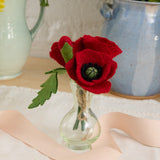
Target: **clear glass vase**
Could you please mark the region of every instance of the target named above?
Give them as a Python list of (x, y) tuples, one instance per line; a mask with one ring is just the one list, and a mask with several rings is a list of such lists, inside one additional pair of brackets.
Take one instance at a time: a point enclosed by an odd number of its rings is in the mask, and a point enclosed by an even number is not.
[(75, 150), (84, 150), (89, 149), (92, 143), (97, 140), (100, 135), (101, 130), (100, 125), (95, 115), (92, 111), (90, 107), (91, 97), (92, 99), (92, 94), (82, 88), (73, 81), (71, 80), (70, 82), (74, 99), (75, 100), (73, 108), (66, 114), (61, 122), (59, 129), (60, 129), (60, 133), (63, 139), (66, 143), (69, 148)]

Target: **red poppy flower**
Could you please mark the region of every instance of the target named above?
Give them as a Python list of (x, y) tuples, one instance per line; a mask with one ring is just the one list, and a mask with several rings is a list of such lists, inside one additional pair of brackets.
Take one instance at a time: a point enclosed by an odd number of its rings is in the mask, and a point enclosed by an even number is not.
[(93, 37), (89, 35), (84, 35), (84, 36), (80, 38), (76, 41), (74, 42), (73, 47), (73, 51), (76, 55), (76, 53), (85, 49), (90, 49), (101, 52), (108, 54), (111, 58), (113, 58), (121, 53), (122, 53), (122, 51), (114, 42), (107, 39), (108, 38), (100, 37)]
[[(110, 56), (105, 54), (105, 53), (100, 52), (89, 49), (85, 49), (85, 50), (79, 52), (67, 63), (66, 63), (65, 67), (70, 77), (74, 80), (84, 89), (97, 94), (110, 92), (109, 91), (111, 87), (111, 83), (108, 80), (114, 75), (117, 68), (117, 63), (112, 60)], [(92, 76), (89, 75), (93, 74), (92, 75)]]
[(57, 42), (53, 43), (52, 48), (51, 46), (50, 57), (57, 61), (60, 65), (65, 66), (65, 62), (62, 56), (61, 51), (61, 50), (66, 42), (71, 46), (73, 45), (71, 39), (69, 37), (65, 36), (64, 36), (58, 41), (60, 42)]

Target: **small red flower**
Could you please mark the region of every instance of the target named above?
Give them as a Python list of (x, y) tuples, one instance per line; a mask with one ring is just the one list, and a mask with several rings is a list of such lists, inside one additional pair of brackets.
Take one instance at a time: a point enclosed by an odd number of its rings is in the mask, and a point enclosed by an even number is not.
[(101, 52), (108, 54), (111, 58), (113, 58), (122, 53), (122, 51), (115, 43), (111, 41), (106, 38), (102, 37), (93, 37), (89, 35), (84, 35), (84, 36), (78, 39), (73, 45), (73, 52), (76, 53), (85, 49), (90, 49)]
[[(107, 80), (109, 79), (114, 75), (117, 68), (117, 63), (113, 61), (110, 57), (104, 53), (96, 51), (89, 49), (85, 49), (85, 50), (78, 52), (75, 56), (75, 57), (70, 60), (65, 66), (66, 69), (70, 77), (74, 80), (84, 89), (96, 94), (105, 93), (109, 92), (109, 91), (111, 87), (111, 83)], [(87, 78), (88, 74), (87, 71), (88, 68), (97, 70), (97, 73), (100, 72), (100, 75), (98, 74), (93, 75), (90, 79)]]
[(71, 46), (73, 45), (71, 39), (69, 37), (65, 36), (64, 36), (58, 41), (60, 42), (57, 42), (53, 43), (52, 48), (51, 46), (50, 57), (57, 61), (60, 65), (65, 66), (65, 63), (60, 50), (61, 50), (66, 42)]

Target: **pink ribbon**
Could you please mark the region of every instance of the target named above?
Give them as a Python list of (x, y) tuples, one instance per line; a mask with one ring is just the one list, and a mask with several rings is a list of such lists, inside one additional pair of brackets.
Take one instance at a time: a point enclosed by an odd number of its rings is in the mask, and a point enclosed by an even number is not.
[(121, 152), (110, 133), (110, 130), (114, 128), (119, 129), (123, 131), (136, 140), (141, 143), (148, 146), (156, 147), (160, 147), (160, 121), (156, 120), (150, 120), (146, 119), (138, 118), (121, 113), (109, 113), (100, 118), (101, 128), (102, 126), (102, 132), (100, 138), (92, 145), (92, 150), (81, 154), (74, 153), (66, 149), (57, 143), (51, 138), (43, 133), (39, 130), (28, 120), (20, 113), (16, 111), (11, 110), (7, 111), (0, 111), (0, 129), (31, 147), (36, 149), (41, 153), (53, 160), (85, 160), (83, 159), (92, 160), (118, 160), (121, 154)]

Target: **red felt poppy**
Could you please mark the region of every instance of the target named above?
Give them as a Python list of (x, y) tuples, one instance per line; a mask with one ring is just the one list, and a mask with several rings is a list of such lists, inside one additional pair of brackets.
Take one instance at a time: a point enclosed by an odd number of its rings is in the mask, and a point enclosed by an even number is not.
[(66, 42), (71, 46), (73, 45), (73, 44), (70, 38), (66, 36), (64, 36), (58, 41), (60, 42), (57, 42), (53, 43), (52, 48), (51, 46), (50, 57), (57, 61), (60, 65), (65, 66), (65, 63), (63, 58), (61, 54), (61, 51), (60, 51), (63, 47)]
[[(111, 87), (111, 83), (107, 80), (109, 79), (114, 75), (117, 68), (117, 63), (112, 60), (109, 55), (107, 55), (104, 53), (96, 51), (89, 49), (85, 49), (85, 50), (78, 52), (77, 53), (68, 63), (66, 63), (65, 67), (70, 77), (74, 80), (84, 89), (97, 94), (110, 92), (109, 91)], [(84, 78), (83, 75), (87, 69), (87, 64), (89, 69), (90, 65), (94, 66), (92, 67), (96, 66), (96, 68), (101, 68), (102, 72), (100, 76), (97, 78), (89, 80)], [(86, 70), (83, 71), (82, 69), (84, 65), (86, 66)]]
[(107, 54), (112, 58), (113, 58), (123, 52), (122, 51), (114, 42), (113, 42), (107, 39), (108, 38), (101, 37), (95, 36), (97, 37), (93, 37), (89, 35), (84, 35), (84, 36), (80, 38), (76, 41), (74, 42), (73, 47), (73, 51), (75, 54), (80, 51), (86, 49), (91, 49), (93, 50), (102, 52)]

